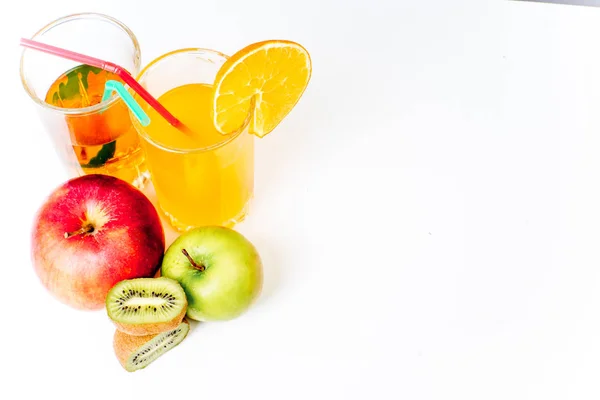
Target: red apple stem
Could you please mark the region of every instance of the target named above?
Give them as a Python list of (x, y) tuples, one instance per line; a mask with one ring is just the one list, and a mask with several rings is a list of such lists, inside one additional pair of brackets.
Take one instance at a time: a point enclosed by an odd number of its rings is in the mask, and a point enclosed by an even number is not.
[(183, 253), (194, 268), (202, 272), (203, 271), (205, 270), (205, 266), (194, 261), (194, 260), (189, 254), (186, 249), (182, 249), (182, 253)]
[(93, 225), (91, 224), (84, 224), (86, 225), (82, 226), (79, 230), (71, 232), (65, 232), (64, 236), (65, 238), (69, 238), (73, 236), (79, 235), (92, 233), (95, 229)]

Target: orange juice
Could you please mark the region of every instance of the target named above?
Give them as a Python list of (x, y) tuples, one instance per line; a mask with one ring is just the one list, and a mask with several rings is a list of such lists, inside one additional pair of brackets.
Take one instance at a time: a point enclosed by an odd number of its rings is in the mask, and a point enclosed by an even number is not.
[(159, 207), (177, 230), (183, 231), (195, 226), (210, 225), (232, 226), (243, 219), (246, 213), (248, 203), (253, 194), (254, 154), (253, 136), (244, 131), (229, 135), (221, 135), (214, 127), (211, 114), (212, 85), (200, 83), (190, 83), (170, 89), (158, 97), (160, 103), (187, 126), (193, 133), (187, 134), (173, 127), (152, 108), (142, 101), (140, 103), (152, 121), (147, 127), (135, 126), (144, 138), (142, 144), (157, 196)]

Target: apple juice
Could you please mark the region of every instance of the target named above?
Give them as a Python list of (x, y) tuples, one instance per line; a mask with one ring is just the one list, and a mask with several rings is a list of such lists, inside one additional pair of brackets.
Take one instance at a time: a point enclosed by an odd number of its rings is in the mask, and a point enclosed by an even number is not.
[[(74, 153), (80, 166), (85, 174), (102, 174), (114, 176), (140, 187), (145, 180), (145, 164), (137, 133), (131, 123), (128, 108), (121, 99), (109, 103), (106, 107), (100, 110), (94, 108), (88, 113), (66, 114), (66, 120)], [(59, 108), (82, 108), (91, 107), (101, 102), (106, 81), (111, 80), (122, 81), (117, 75), (88, 65), (81, 65), (68, 71), (56, 79), (49, 89), (45, 97), (46, 102)]]

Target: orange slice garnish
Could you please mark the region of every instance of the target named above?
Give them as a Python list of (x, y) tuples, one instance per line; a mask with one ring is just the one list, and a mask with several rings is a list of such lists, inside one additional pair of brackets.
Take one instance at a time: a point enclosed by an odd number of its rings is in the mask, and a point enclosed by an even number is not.
[(261, 138), (271, 132), (291, 111), (305, 91), (311, 76), (311, 59), (306, 49), (294, 41), (270, 40), (249, 45), (232, 56), (222, 65), (215, 79), (213, 98), (213, 121), (216, 129), (223, 134), (229, 134), (242, 127), (250, 111), (253, 97), (255, 103), (254, 110), (249, 123), (249, 132)]

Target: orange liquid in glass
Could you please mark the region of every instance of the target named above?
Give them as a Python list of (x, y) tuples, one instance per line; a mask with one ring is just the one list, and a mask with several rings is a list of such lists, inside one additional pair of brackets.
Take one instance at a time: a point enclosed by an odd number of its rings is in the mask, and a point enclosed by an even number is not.
[(246, 213), (248, 203), (253, 194), (254, 182), (254, 145), (253, 136), (246, 132), (233, 136), (222, 136), (214, 127), (211, 116), (212, 98), (212, 86), (204, 84), (189, 84), (172, 89), (158, 98), (159, 102), (185, 124), (194, 134), (188, 135), (173, 127), (153, 109), (144, 102), (140, 101), (152, 122), (146, 127), (140, 128), (152, 139), (142, 141), (160, 207), (177, 230), (185, 230), (193, 226), (212, 225), (231, 226), (243, 219)]
[[(82, 169), (87, 174), (104, 174), (114, 176), (141, 187), (144, 177), (145, 166), (143, 153), (140, 147), (138, 135), (131, 123), (128, 109), (123, 101), (118, 100), (102, 111), (80, 115), (73, 114), (65, 116), (68, 127), (73, 150)], [(122, 81), (118, 76), (103, 70), (85, 65), (81, 65), (63, 74), (52, 84), (45, 97), (46, 102), (55, 106), (63, 108), (82, 108), (92, 106), (101, 102), (106, 81), (111, 80)]]

